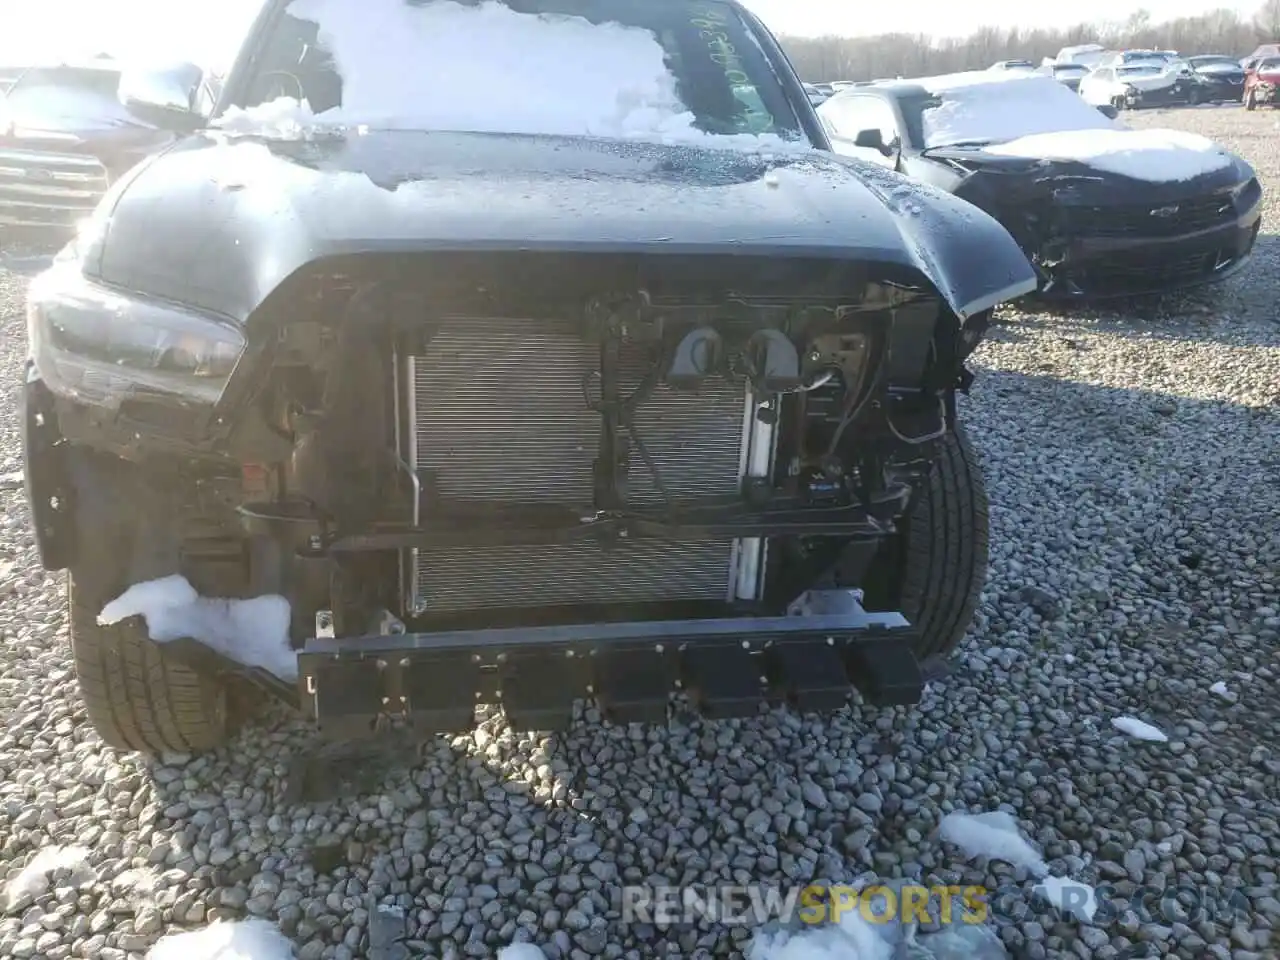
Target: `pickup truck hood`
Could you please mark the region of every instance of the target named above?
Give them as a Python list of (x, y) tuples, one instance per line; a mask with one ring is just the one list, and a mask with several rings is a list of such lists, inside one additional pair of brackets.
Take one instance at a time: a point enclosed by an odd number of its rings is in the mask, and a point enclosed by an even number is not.
[(1035, 273), (1003, 226), (968, 203), (872, 165), (817, 151), (785, 151), (771, 156), (734, 150), (556, 137), (410, 132), (355, 133), (300, 142), (197, 134), (136, 168), (103, 204), (109, 219), (85, 270), (115, 285), (244, 320), (285, 278), (314, 261), (351, 254), (444, 250), (534, 250), (665, 255), (732, 254), (773, 258), (811, 258), (878, 263), (915, 272), (934, 287), (962, 318), (1035, 289)]

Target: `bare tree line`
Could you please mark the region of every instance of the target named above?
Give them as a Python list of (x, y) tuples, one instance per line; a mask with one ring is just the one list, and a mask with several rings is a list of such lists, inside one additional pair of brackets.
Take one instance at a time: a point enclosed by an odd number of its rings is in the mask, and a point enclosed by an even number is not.
[(1267, 0), (1252, 19), (1243, 19), (1231, 9), (1216, 9), (1199, 16), (1181, 18), (1159, 23), (1153, 22), (1149, 11), (1140, 10), (1122, 22), (1078, 25), (1067, 29), (982, 28), (966, 38), (936, 39), (926, 34), (894, 33), (868, 37), (782, 37), (780, 41), (803, 79), (810, 81), (861, 80), (902, 76), (908, 77), (986, 68), (1000, 60), (1024, 58), (1038, 64), (1043, 57), (1053, 57), (1062, 47), (1097, 42), (1109, 48), (1140, 48), (1173, 49), (1185, 54), (1218, 53), (1244, 57), (1261, 42), (1280, 42), (1280, 0)]

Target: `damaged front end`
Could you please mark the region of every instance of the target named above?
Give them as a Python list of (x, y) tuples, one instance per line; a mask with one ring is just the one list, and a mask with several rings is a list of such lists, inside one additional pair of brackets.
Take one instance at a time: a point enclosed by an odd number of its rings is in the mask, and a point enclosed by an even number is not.
[[(166, 543), (195, 583), (215, 560), (245, 575), (234, 595), (279, 594), (289, 600), (299, 671), (296, 691), (276, 687), (333, 737), (362, 737), (401, 723), (425, 732), (468, 728), (477, 702), (501, 702), (515, 726), (545, 728), (566, 723), (575, 699), (591, 694), (614, 721), (662, 719), (672, 690), (682, 688), (711, 717), (754, 714), (763, 699), (821, 711), (842, 705), (855, 685), (873, 703), (915, 703), (923, 683), (910, 643), (914, 628), (897, 610), (869, 612), (853, 583), (907, 509), (954, 417), (954, 392), (968, 383), (963, 361), (982, 338), (989, 310), (962, 323), (927, 282), (864, 264), (725, 256), (673, 257), (438, 252), (424, 256), (364, 255), (318, 262), (292, 276), (250, 317), (244, 342), (211, 349), (194, 323), (153, 363), (145, 388), (72, 369), (94, 331), (78, 326), (66, 302), (32, 298), (33, 353), (44, 377), (27, 385), (35, 435), (49, 450), (90, 448), (120, 456), (121, 488), (145, 489), (153, 555)], [(54, 504), (33, 496), (38, 526), (55, 562), (75, 554), (76, 493)], [(218, 389), (166, 391), (175, 376), (199, 385), (201, 370)], [(88, 408), (79, 401), (89, 389), (119, 393)], [(180, 483), (156, 483), (161, 465), (184, 476)], [(180, 486), (200, 493), (181, 499), (164, 492)]]
[(1003, 223), (1028, 256), (1040, 279), (1039, 296), (1045, 299), (1072, 300), (1159, 294), (1225, 279), (1244, 266), (1252, 252), (1261, 226), (1261, 190), (1257, 179), (1231, 169), (1190, 182), (1140, 182), (1075, 163), (1041, 160), (983, 164), (969, 169), (957, 194), (987, 210)]

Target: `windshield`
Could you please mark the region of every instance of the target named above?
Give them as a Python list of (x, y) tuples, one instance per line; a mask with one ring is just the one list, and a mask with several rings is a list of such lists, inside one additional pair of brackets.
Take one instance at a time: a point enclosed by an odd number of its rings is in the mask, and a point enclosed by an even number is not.
[(1257, 68), (1259, 71), (1268, 70), (1275, 70), (1280, 68), (1280, 58), (1265, 58), (1259, 63)]
[(1055, 74), (1074, 74), (1082, 76), (1089, 72), (1088, 68), (1082, 65), (1074, 64), (1056, 65), (1052, 69)]
[(1231, 58), (1224, 56), (1197, 56), (1190, 58), (1189, 62), (1197, 67), (1219, 65), (1239, 68), (1239, 62)]
[(1048, 76), (1014, 77), (1002, 82), (974, 83), (943, 89), (932, 89), (932, 99), (921, 101), (900, 100), (912, 137), (927, 149), (955, 145), (982, 145), (1014, 140), (1025, 136), (1069, 130), (1114, 129), (1117, 125), (1063, 84)]
[[(398, 129), (616, 137), (639, 139), (717, 139), (741, 135), (801, 140), (800, 123), (766, 54), (733, 6), (716, 0), (659, 4), (646, 0), (505, 0), (478, 4), (442, 0), (292, 0), (240, 98), (249, 109), (288, 100), (317, 120)], [(223, 123), (245, 119), (241, 111)]]

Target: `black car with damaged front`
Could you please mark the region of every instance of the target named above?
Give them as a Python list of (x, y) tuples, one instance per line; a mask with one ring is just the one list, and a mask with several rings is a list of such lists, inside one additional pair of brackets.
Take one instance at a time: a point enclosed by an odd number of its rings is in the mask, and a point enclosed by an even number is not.
[[(710, 716), (750, 715), (771, 700), (822, 711), (842, 705), (855, 687), (875, 703), (915, 702), (924, 662), (955, 647), (974, 612), (987, 561), (986, 496), (954, 402), (993, 306), (1035, 288), (1034, 271), (1000, 224), (954, 197), (832, 153), (797, 77), (761, 23), (736, 4), (714, 0), (511, 0), (503, 10), (384, 0), (352, 19), (353, 0), (268, 5), (229, 77), (214, 130), (189, 136), (114, 186), (87, 230), (30, 289), (25, 471), (43, 563), (71, 571), (73, 653), (90, 717), (107, 742), (128, 749), (207, 749), (228, 734), (227, 689), (246, 683), (295, 703), (332, 737), (467, 728), (477, 702), (501, 703), (516, 726), (555, 727), (588, 692), (614, 720), (662, 719), (678, 685)], [(204, 596), (287, 598), (292, 666), (272, 674), (185, 637), (135, 617), (100, 624), (99, 611), (127, 588), (178, 574)], [(501, 29), (536, 62), (527, 85), (480, 104), (464, 64), (455, 91), (415, 92), (456, 72), (436, 69), (449, 49), (488, 73), (484, 31)], [(595, 41), (582, 55), (616, 69), (615, 86), (667, 92), (620, 121), (617, 96), (584, 96), (579, 115), (565, 114), (579, 80), (557, 60), (581, 36)], [(380, 68), (387, 35), (435, 45), (391, 72)], [(372, 38), (342, 34), (372, 17)]]
[(888, 82), (841, 93), (818, 109), (837, 152), (869, 160), (954, 193), (991, 214), (1006, 226), (1037, 268), (1041, 296), (1070, 299), (1157, 294), (1227, 278), (1248, 262), (1261, 226), (1261, 187), (1248, 163), (1204, 138), (1176, 131), (1134, 130), (1116, 120), (1114, 109), (1094, 108), (1047, 77), (991, 78), (980, 73)]
[(1202, 84), (1207, 100), (1219, 102), (1237, 102), (1242, 100), (1246, 77), (1245, 71), (1239, 60), (1225, 55), (1198, 55), (1186, 58), (1188, 65)]

